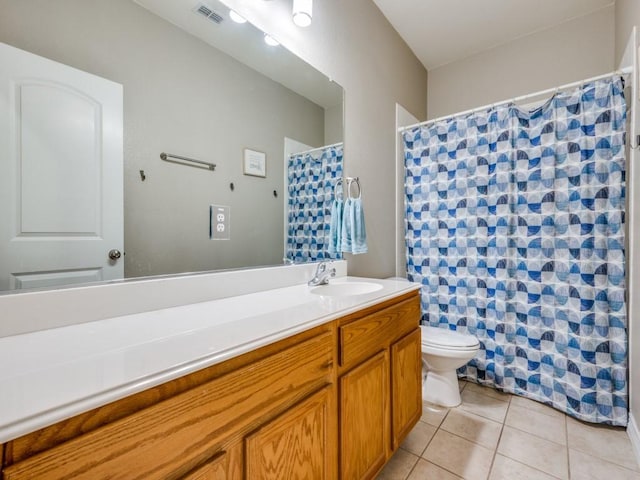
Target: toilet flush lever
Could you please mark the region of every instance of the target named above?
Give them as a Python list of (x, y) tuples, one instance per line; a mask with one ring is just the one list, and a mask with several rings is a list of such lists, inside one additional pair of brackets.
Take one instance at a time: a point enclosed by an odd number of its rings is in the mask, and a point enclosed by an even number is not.
[(116, 249), (113, 249), (108, 252), (108, 256), (111, 260), (115, 261), (117, 260), (121, 257), (121, 253), (120, 251)]

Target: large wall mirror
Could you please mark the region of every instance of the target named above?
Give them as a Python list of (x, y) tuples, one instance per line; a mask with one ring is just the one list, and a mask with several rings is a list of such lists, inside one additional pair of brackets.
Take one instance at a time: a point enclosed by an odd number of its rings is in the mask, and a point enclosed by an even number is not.
[[(0, 281), (0, 292), (31, 288), (54, 288), (66, 284), (281, 264), (287, 252), (287, 159), (290, 154), (342, 144), (343, 136), (343, 88), (280, 46), (268, 46), (255, 26), (232, 22), (227, 7), (215, 0), (0, 0), (1, 83), (0, 102)], [(121, 152), (120, 167), (108, 168), (111, 158)], [(76, 256), (96, 255), (99, 260), (74, 260)], [(179, 157), (215, 164), (215, 169)], [(110, 238), (107, 228), (121, 229)], [(69, 136), (67, 128), (75, 127), (75, 136)], [(163, 152), (176, 157), (159, 158)]]

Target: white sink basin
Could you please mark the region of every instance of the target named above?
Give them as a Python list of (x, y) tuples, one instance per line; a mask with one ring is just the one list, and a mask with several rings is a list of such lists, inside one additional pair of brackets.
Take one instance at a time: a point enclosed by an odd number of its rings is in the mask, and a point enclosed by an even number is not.
[(335, 282), (331, 282), (327, 285), (322, 285), (311, 288), (310, 292), (314, 294), (325, 296), (352, 296), (366, 294), (382, 289), (384, 287), (380, 284), (369, 282), (343, 282), (337, 281)]

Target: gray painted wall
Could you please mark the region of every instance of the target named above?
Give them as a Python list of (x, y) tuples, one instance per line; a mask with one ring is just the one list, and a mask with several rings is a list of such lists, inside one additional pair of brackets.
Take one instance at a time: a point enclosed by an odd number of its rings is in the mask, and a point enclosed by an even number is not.
[[(283, 143), (285, 135), (311, 145), (324, 145), (324, 109), (261, 75), (127, 0), (29, 0), (0, 0), (0, 41), (124, 84), (125, 146), (125, 273), (127, 277), (281, 263), (283, 255)], [(211, 241), (208, 237), (208, 208), (211, 203), (231, 206), (231, 241)], [(267, 156), (267, 179), (243, 176), (241, 158), (245, 147), (265, 152)], [(215, 172), (161, 162), (158, 156), (164, 151), (218, 163)], [(142, 168), (148, 179), (141, 183), (139, 173)], [(341, 137), (341, 123), (332, 134)], [(230, 191), (229, 182), (236, 184), (234, 192)]]
[(435, 118), (514, 97), (534, 92), (608, 72), (614, 69), (614, 7), (610, 6), (585, 16), (574, 19), (552, 28), (529, 35), (468, 58), (429, 71), (428, 118)]
[(342, 142), (343, 140), (343, 105), (341, 104), (336, 106), (327, 108), (325, 109), (324, 122), (324, 129), (325, 137), (324, 145), (330, 145)]
[(248, 18), (259, 27), (275, 36), (284, 45), (344, 87), (345, 93), (345, 171), (347, 175), (360, 177), (362, 183), (369, 252), (363, 255), (347, 256), (350, 274), (375, 277), (393, 276), (395, 272), (395, 106), (399, 102), (418, 118), (425, 119), (426, 112), (427, 72), (371, 0), (324, 0), (314, 2), (314, 16), (312, 25), (305, 29), (297, 27), (291, 23), (291, 2), (284, 0), (261, 1), (225, 0), (227, 4)]
[(623, 55), (630, 35), (632, 30), (633, 26), (640, 26), (640, 2), (637, 0), (617, 0), (615, 6), (615, 65), (617, 66), (621, 60)]

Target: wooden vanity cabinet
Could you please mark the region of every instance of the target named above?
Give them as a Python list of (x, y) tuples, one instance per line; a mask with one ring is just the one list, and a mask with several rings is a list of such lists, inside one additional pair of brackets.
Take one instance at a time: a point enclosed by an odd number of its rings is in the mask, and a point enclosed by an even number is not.
[[(204, 370), (147, 391), (137, 401), (140, 407), (126, 415), (120, 416), (119, 408), (132, 410), (130, 400), (126, 399), (60, 423), (8, 443), (5, 447), (4, 480), (49, 479), (200, 479), (281, 478), (281, 472), (299, 472), (320, 465), (322, 474), (318, 479), (335, 479), (337, 475), (337, 426), (335, 398), (335, 325), (328, 324)], [(245, 469), (253, 472), (251, 477), (246, 475)]]
[(419, 419), (422, 412), (421, 389), (421, 348), (419, 322), (420, 314), (420, 304), (418, 292), (403, 297), (341, 319), (338, 324), (339, 356), (340, 454), (340, 475), (343, 480), (371, 479), (375, 477)]
[(419, 296), (415, 291), (229, 360), (84, 413), (16, 439), (0, 446), (1, 480), (97, 479), (266, 480), (306, 479), (321, 480), (374, 478), (421, 415), (420, 378)]

